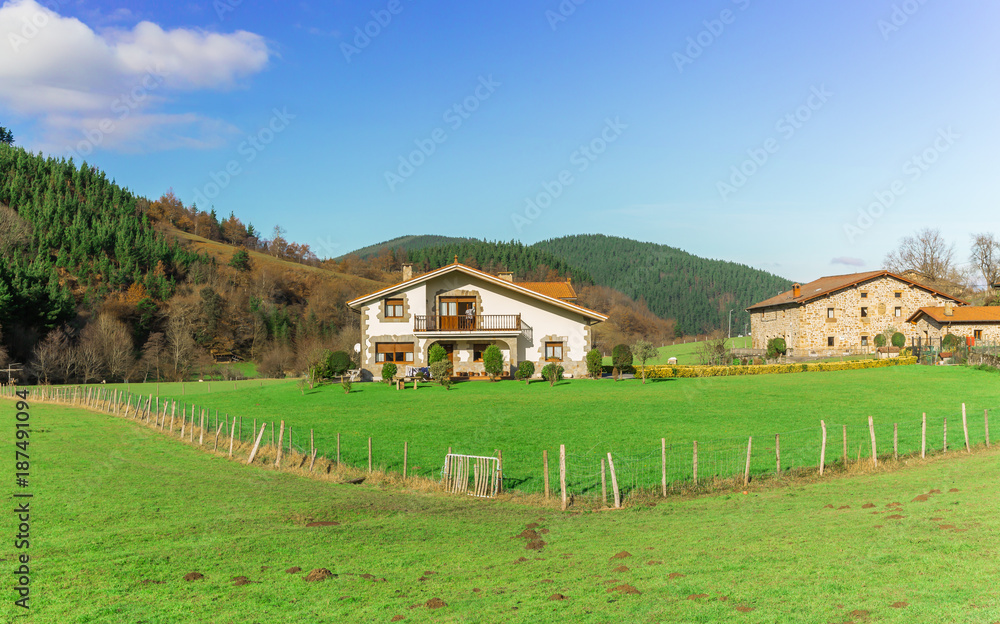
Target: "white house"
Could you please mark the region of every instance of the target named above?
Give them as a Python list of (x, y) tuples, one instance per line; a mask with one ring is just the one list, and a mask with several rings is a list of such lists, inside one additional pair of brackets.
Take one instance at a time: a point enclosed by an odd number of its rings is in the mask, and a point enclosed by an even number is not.
[(348, 306), (361, 315), (361, 367), (366, 371), (365, 378), (380, 378), (383, 362), (395, 362), (402, 373), (409, 367), (427, 366), (429, 350), (436, 342), (444, 347), (457, 375), (477, 376), (483, 374), (482, 353), (491, 344), (500, 348), (510, 373), (523, 361), (534, 361), (537, 375), (546, 362), (558, 362), (570, 376), (586, 375), (585, 355), (592, 347), (591, 327), (608, 316), (575, 304), (576, 294), (570, 282), (514, 282), (511, 272), (495, 276), (458, 263), (454, 263), (415, 277), (409, 264), (403, 267), (403, 282), (347, 302)]

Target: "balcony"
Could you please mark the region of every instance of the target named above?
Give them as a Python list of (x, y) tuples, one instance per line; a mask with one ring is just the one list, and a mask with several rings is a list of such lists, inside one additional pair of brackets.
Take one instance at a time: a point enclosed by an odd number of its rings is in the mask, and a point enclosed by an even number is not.
[(521, 317), (519, 313), (514, 315), (465, 315), (453, 316), (431, 315), (414, 315), (414, 331), (418, 333), (423, 332), (520, 332), (522, 328)]

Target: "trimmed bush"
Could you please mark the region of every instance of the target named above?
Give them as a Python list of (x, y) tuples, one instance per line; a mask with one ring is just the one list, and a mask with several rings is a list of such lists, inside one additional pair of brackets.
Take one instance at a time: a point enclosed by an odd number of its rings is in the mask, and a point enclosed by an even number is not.
[(519, 364), (514, 377), (518, 380), (522, 380), (526, 381), (526, 384), (530, 384), (530, 381), (535, 372), (535, 367), (533, 362), (529, 361), (524, 361)]
[(489, 345), (483, 353), (483, 359), (484, 369), (491, 381), (494, 381), (502, 375), (504, 370), (504, 360), (503, 355), (499, 348), (495, 345)]
[(885, 334), (877, 334), (874, 339), (875, 346), (879, 348), (886, 346), (887, 341)]
[(428, 355), (428, 364), (431, 365), (437, 362), (447, 359), (447, 351), (439, 344), (434, 344), (430, 349)]
[(393, 363), (387, 362), (383, 364), (381, 374), (382, 380), (388, 383), (392, 383), (393, 379), (397, 373), (397, 366)]
[(556, 363), (548, 363), (542, 369), (541, 374), (544, 379), (548, 380), (552, 387), (557, 381), (561, 380), (564, 372), (564, 368)]
[(956, 349), (961, 343), (961, 339), (953, 334), (949, 333), (942, 339), (941, 347), (945, 351), (952, 351)]
[(600, 351), (596, 349), (591, 349), (586, 356), (586, 362), (588, 373), (591, 378), (600, 378), (603, 374), (602, 364), (603, 362), (603, 357)]
[(612, 351), (612, 355), (613, 375), (616, 380), (624, 371), (624, 369), (631, 366), (633, 362), (633, 358), (631, 348), (626, 344), (619, 344), (614, 347)]
[(906, 339), (904, 335), (899, 332), (895, 332), (891, 338), (891, 342), (892, 346), (902, 349), (906, 343)]
[(771, 364), (743, 366), (680, 366), (658, 365), (646, 367), (648, 378), (688, 378), (796, 373), (801, 372), (819, 372), (868, 369), (917, 364), (917, 358), (900, 356), (898, 358), (800, 364)]
[(776, 337), (769, 340), (766, 347), (766, 355), (767, 359), (777, 359), (777, 357), (785, 355), (787, 351), (787, 346), (785, 340), (780, 337)]

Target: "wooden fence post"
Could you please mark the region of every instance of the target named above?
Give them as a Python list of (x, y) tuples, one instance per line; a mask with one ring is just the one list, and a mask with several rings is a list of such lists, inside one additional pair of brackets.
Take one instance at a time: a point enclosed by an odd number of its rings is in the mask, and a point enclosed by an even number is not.
[(370, 436), (368, 439), (368, 472), (371, 473), (372, 471), (372, 439)]
[(548, 463), (547, 450), (543, 450), (542, 456), (543, 468), (544, 494), (547, 501), (550, 497), (550, 483)]
[[(819, 469), (820, 476), (824, 475), (825, 459), (825, 455), (827, 440), (827, 429), (824, 420), (821, 420), (822, 435), (821, 450)], [(749, 457), (748, 459), (748, 466), (749, 464)]]
[(276, 452), (276, 459), (274, 465), (277, 468), (280, 464), (282, 453), (282, 443), (285, 430), (285, 424), (283, 420), (280, 423), (280, 432), (279, 434)]
[(780, 434), (775, 434), (775, 448), (776, 470), (776, 475), (780, 477), (782, 473), (781, 469), (780, 452)]
[(560, 445), (560, 475), (561, 497), (561, 507), (564, 512), (567, 508), (566, 473), (566, 460), (565, 445)]
[(971, 449), (970, 445), (966, 414), (966, 407), (965, 403), (962, 403), (962, 417), (964, 436), (967, 453), (971, 453)]
[(496, 452), (498, 461), (497, 468), (497, 486), (496, 493), (499, 494), (503, 491), (503, 464), (502, 449), (497, 449)]
[(201, 414), (200, 426), (200, 430), (199, 445), (203, 445), (204, 441), (205, 423), (205, 411), (206, 410), (202, 409)]
[(752, 435), (748, 439), (748, 443), (744, 476), (744, 486), (747, 486), (749, 482), (749, 475), (751, 458), (752, 440)]
[(667, 497), (667, 487), (666, 464), (666, 449), (665, 438), (661, 438), (661, 479), (662, 493), (663, 497)]
[(407, 475), (408, 448), (408, 442), (404, 441), (404, 445), (403, 468), (403, 478), (406, 479)]
[(218, 426), (218, 423), (216, 423), (216, 428), (214, 446), (214, 451), (218, 451), (218, 443), (221, 430)]
[(986, 448), (990, 448), (991, 444), (990, 441), (989, 428), (988, 413), (988, 409), (984, 409), (984, 417), (985, 439)]
[(310, 455), (312, 455), (314, 450), (315, 450), (314, 441), (314, 430), (310, 428)]
[(693, 481), (695, 485), (697, 485), (698, 479), (698, 454), (697, 441), (693, 441)]
[(230, 459), (233, 454), (233, 450), (235, 433), (237, 420), (235, 416), (232, 422), (232, 426), (230, 439), (229, 454)]
[(611, 476), (615, 507), (617, 509), (621, 508), (621, 502), (620, 493), (617, 480), (616, 473), (611, 453), (607, 453), (608, 466)]
[(174, 429), (174, 424), (176, 408), (176, 401), (172, 401), (171, 418), (170, 423), (169, 432), (172, 433)]
[(313, 472), (314, 465), (317, 453), (317, 449), (313, 449), (310, 462), (309, 471), (310, 473)]
[(894, 460), (898, 461), (898, 423), (894, 423), (893, 442), (893, 452)]
[(247, 461), (248, 465), (252, 463), (257, 453), (266, 428), (267, 423), (262, 423), (260, 430)]
[(943, 452), (947, 453), (947, 419), (946, 416), (943, 420)]
[(876, 442), (876, 438), (874, 428), (873, 419), (871, 415), (868, 418), (870, 432), (871, 446), (871, 450), (873, 465), (877, 467), (878, 463), (877, 459)]
[(923, 460), (926, 456), (926, 440), (927, 420), (926, 413), (923, 413), (922, 420), (922, 430), (921, 453), (921, 457)]

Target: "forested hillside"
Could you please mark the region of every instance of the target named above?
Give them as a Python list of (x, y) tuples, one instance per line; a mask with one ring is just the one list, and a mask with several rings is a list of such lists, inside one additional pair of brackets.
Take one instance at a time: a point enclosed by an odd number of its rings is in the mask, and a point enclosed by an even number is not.
[(612, 288), (646, 304), (651, 311), (662, 318), (676, 319), (679, 330), (686, 334), (696, 334), (727, 328), (729, 311), (732, 310), (733, 333), (742, 332), (750, 320), (744, 309), (750, 305), (791, 288), (792, 281), (742, 264), (702, 258), (669, 246), (601, 235), (575, 235), (540, 242), (531, 247), (549, 253), (589, 273), (595, 283)]
[(362, 259), (367, 259), (390, 250), (394, 252), (404, 251), (409, 252), (427, 247), (449, 244), (458, 244), (468, 242), (478, 242), (477, 239), (431, 235), (408, 235), (399, 237), (386, 241), (354, 250), (350, 254)]
[(589, 283), (593, 281), (589, 274), (566, 260), (541, 249), (524, 245), (517, 241), (504, 242), (500, 241), (491, 242), (471, 240), (463, 243), (452, 243), (421, 248), (405, 252), (406, 258), (415, 265), (415, 270), (426, 271), (435, 269), (453, 262), (456, 256), (461, 263), (487, 272), (512, 271), (518, 279), (532, 281), (542, 281), (570, 277), (576, 283)]
[(69, 161), (35, 156), (20, 148), (0, 145), (0, 290), (0, 326), (7, 329), (8, 342), (17, 357), (23, 358), (36, 337), (77, 316), (77, 305), (91, 307), (114, 292), (123, 292), (136, 283), (153, 299), (168, 299), (173, 293), (178, 279), (198, 257), (159, 236), (140, 212), (135, 195), (108, 180), (102, 171)]

